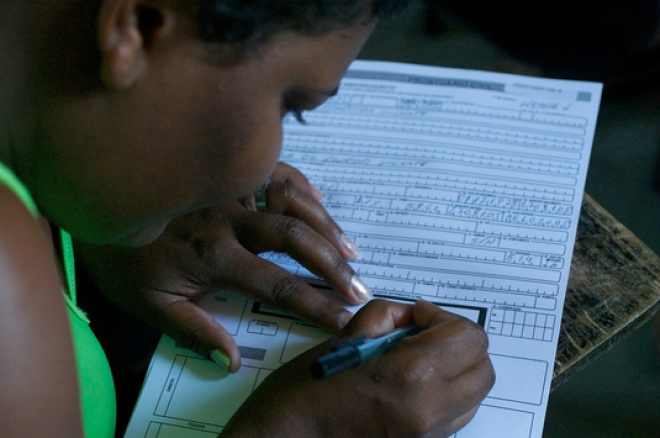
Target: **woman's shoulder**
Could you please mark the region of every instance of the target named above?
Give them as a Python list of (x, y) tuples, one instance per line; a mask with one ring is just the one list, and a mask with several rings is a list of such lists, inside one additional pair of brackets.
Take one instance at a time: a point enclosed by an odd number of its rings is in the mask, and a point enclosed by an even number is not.
[[(62, 294), (57, 265), (49, 238), (42, 230), (39, 223), (13, 191), (5, 185), (0, 184), (0, 280), (0, 331), (3, 335), (0, 339), (0, 405), (6, 418), (18, 419), (6, 425), (8, 437), (26, 434), (37, 436), (51, 434), (62, 436), (82, 436), (80, 419), (77, 375), (67, 312)], [(43, 421), (34, 422), (23, 414), (27, 412), (45, 412)]]
[(6, 284), (22, 285), (24, 287), (39, 287), (43, 290), (54, 288), (59, 291), (59, 277), (57, 273), (57, 265), (49, 238), (43, 229), (38, 219), (33, 216), (24, 203), (11, 189), (0, 183), (0, 270), (3, 279), (7, 280)]

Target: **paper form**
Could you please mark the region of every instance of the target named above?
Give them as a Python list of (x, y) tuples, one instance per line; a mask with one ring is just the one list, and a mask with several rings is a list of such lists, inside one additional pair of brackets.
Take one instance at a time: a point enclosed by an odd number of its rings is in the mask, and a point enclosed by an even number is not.
[[(325, 195), (322, 203), (363, 252), (352, 265), (377, 296), (408, 301), (424, 298), (482, 324), (488, 334), (497, 380), (472, 422), (454, 435), (458, 438), (541, 438), (569, 270), (601, 93), (601, 84), (391, 63), (356, 61), (345, 75), (338, 95), (316, 110), (305, 114), (306, 126), (287, 117), (282, 160), (300, 168)], [(268, 374), (303, 351), (329, 337), (321, 330), (232, 293), (217, 290), (200, 303), (234, 335), (244, 357), (240, 373), (226, 376), (217, 366), (163, 337), (156, 352), (126, 437), (204, 437), (217, 435), (240, 404)], [(322, 289), (325, 283), (283, 254), (265, 254), (267, 258)]]

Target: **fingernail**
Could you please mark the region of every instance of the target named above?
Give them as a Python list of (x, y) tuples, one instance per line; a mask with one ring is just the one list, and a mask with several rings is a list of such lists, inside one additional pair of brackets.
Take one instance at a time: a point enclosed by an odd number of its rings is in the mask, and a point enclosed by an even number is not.
[(231, 363), (231, 362), (228, 356), (227, 356), (222, 352), (218, 349), (214, 349), (216, 350), (211, 351), (210, 356), (211, 360), (215, 363), (221, 367), (226, 370), (228, 370)]
[(347, 236), (344, 234), (342, 234), (341, 239), (342, 244), (348, 253), (349, 257), (349, 259), (353, 260), (354, 259), (360, 254), (360, 250), (358, 246)]
[(312, 185), (311, 188), (312, 193), (311, 193), (313, 198), (318, 201), (322, 199), (324, 195), (318, 188)]
[(373, 298), (373, 294), (371, 291), (363, 282), (357, 275), (354, 275), (351, 280), (351, 290), (356, 298), (361, 302), (365, 302)]
[(354, 316), (352, 312), (346, 311), (342, 311), (338, 316), (338, 322), (340, 329), (344, 328), (352, 318)]

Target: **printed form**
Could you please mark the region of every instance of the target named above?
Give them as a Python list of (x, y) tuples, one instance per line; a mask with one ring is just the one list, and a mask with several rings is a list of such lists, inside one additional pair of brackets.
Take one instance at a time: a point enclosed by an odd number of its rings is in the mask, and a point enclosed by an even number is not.
[[(356, 60), (345, 76), (338, 95), (316, 110), (305, 114), (305, 126), (287, 116), (282, 160), (299, 168), (325, 195), (322, 203), (363, 252), (351, 265), (378, 297), (407, 301), (423, 298), (480, 323), (488, 334), (497, 380), (472, 422), (455, 434), (456, 438), (540, 438), (542, 434), (569, 270), (601, 94), (601, 84), (554, 80), (485, 72)], [(210, 361), (176, 345), (169, 337), (163, 337), (155, 354), (126, 436), (155, 438), (210, 437), (218, 434), (239, 405), (270, 372), (329, 336), (324, 331), (234, 293), (216, 290), (200, 303), (234, 335), (243, 355), (243, 366), (236, 375), (227, 375)], [(323, 290), (325, 284), (286, 255), (270, 253), (263, 256)]]

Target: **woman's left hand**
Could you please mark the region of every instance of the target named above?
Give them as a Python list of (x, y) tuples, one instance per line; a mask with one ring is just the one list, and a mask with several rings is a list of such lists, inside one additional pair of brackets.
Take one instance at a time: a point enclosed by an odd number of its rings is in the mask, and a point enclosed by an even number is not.
[[(320, 194), (299, 171), (281, 163), (271, 177), (266, 193), (267, 205), (265, 211), (255, 211), (249, 199), (221, 204), (172, 220), (164, 232), (156, 241), (142, 248), (133, 248), (81, 245), (78, 252), (92, 277), (105, 296), (129, 314), (154, 326), (184, 345), (204, 355), (219, 348), (230, 360), (229, 371), (236, 371), (240, 364), (240, 353), (231, 335), (194, 303), (212, 288), (225, 288), (237, 291), (260, 302), (276, 307), (333, 332), (340, 330), (353, 315), (344, 308), (345, 304), (359, 304), (369, 299), (372, 295), (347, 262), (357, 255), (357, 249), (318, 201)], [(266, 250), (287, 253), (311, 272), (327, 281), (335, 292), (334, 296), (322, 293), (278, 266), (257, 256)]]

